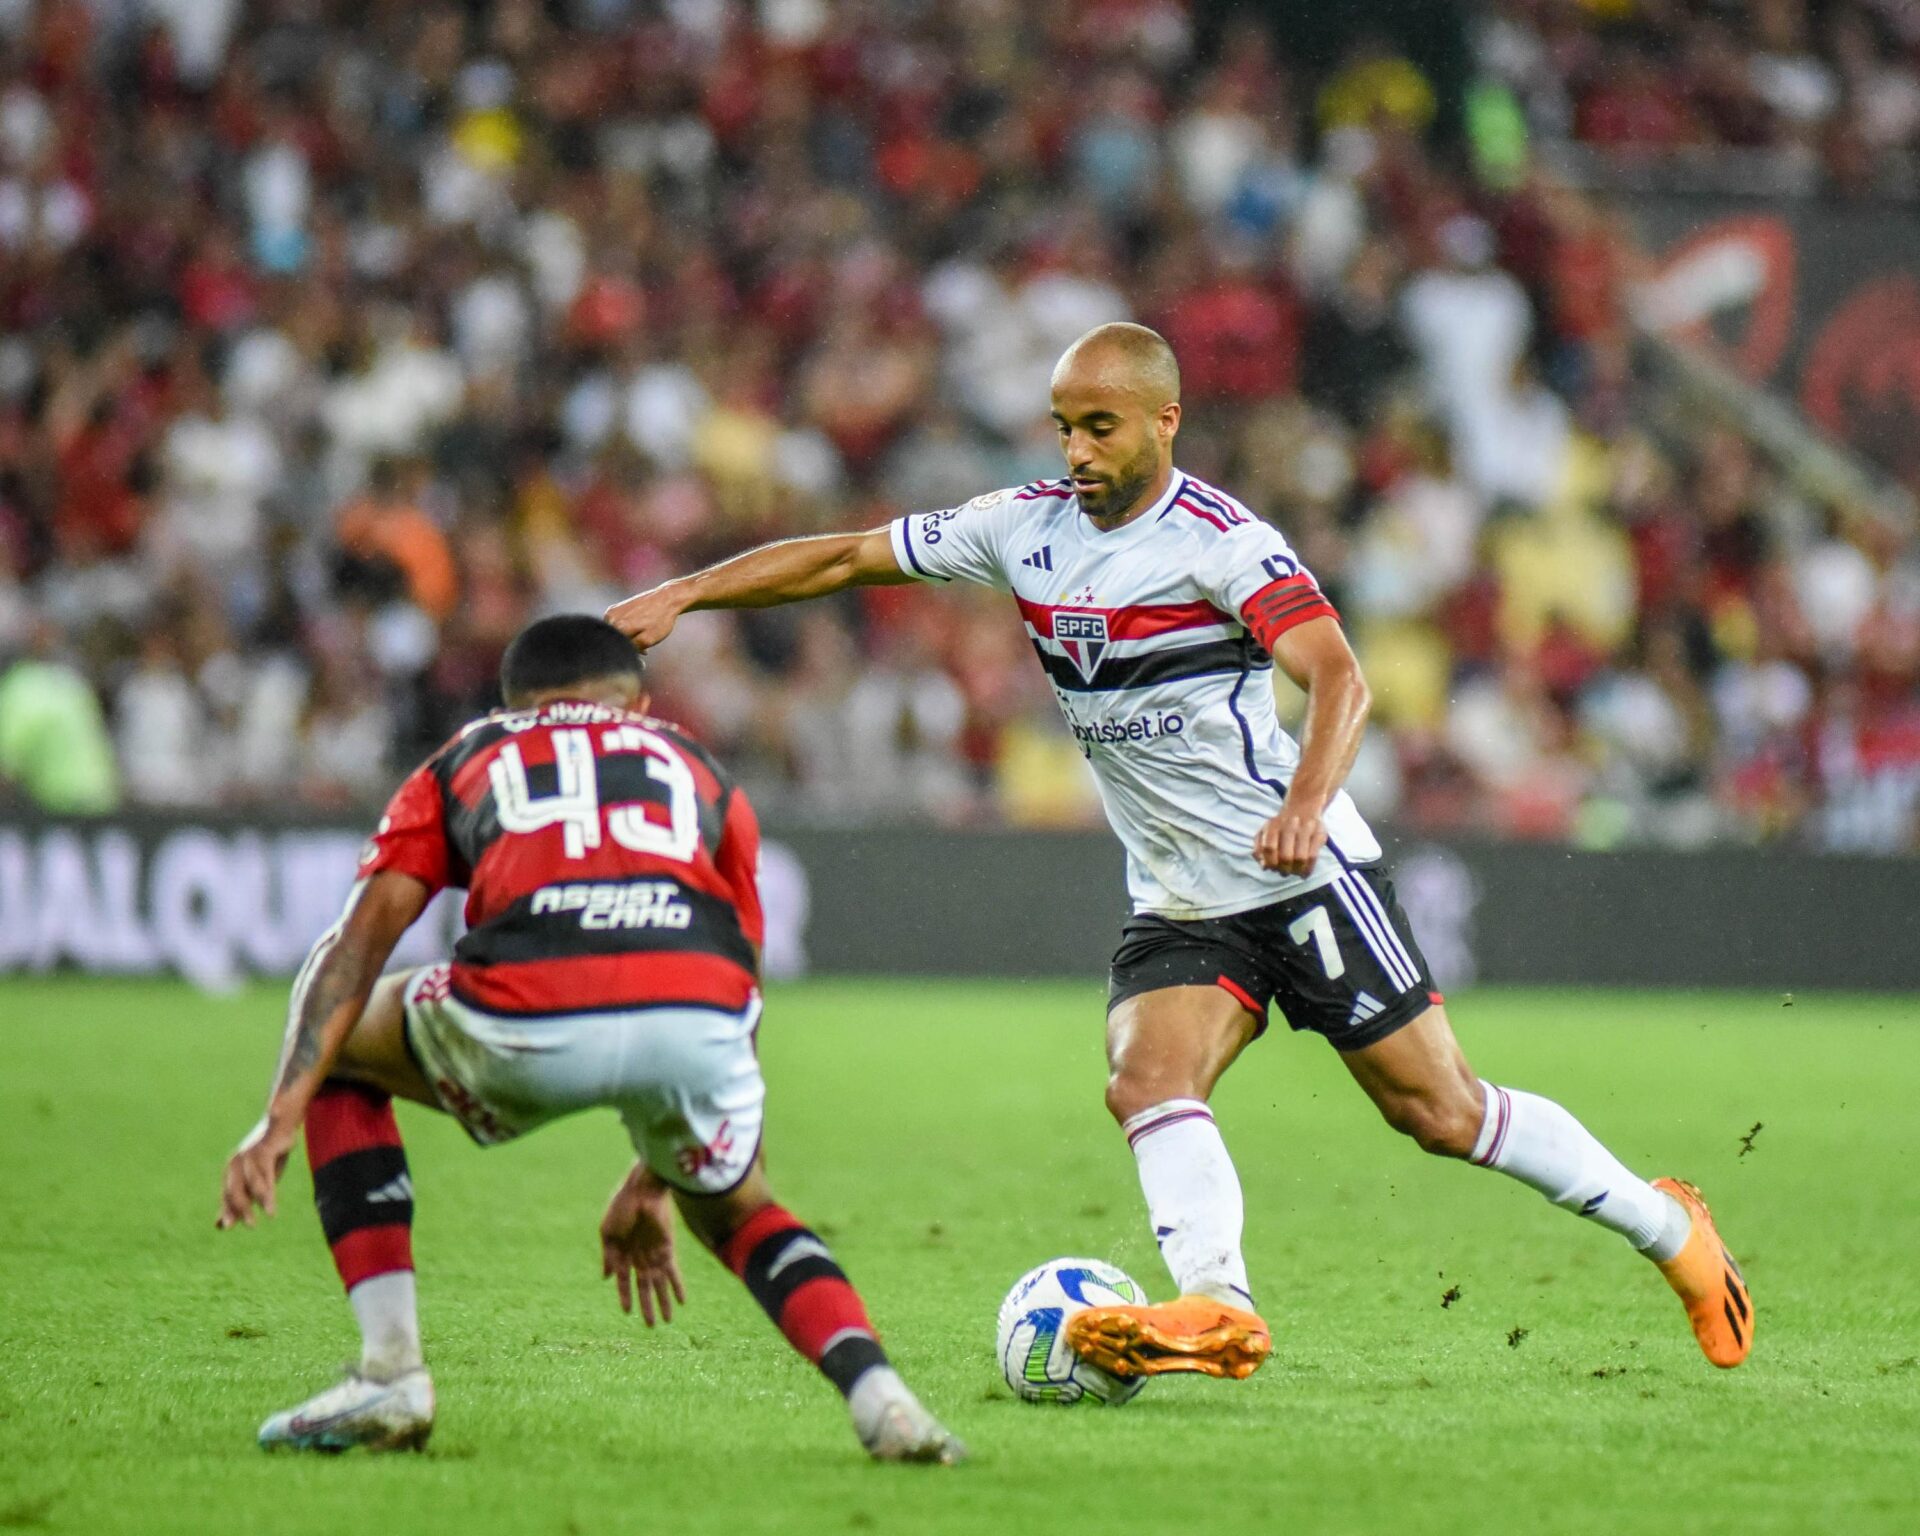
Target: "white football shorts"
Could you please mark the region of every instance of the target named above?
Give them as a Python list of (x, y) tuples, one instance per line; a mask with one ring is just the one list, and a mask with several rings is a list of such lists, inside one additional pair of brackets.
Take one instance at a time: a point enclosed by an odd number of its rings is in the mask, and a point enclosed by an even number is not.
[(564, 1016), (512, 1017), (483, 1013), (452, 995), (446, 965), (422, 968), (405, 981), (402, 992), (407, 1042), (441, 1105), (482, 1146), (505, 1142), (578, 1110), (606, 1106), (619, 1112), (636, 1152), (659, 1177), (693, 1194), (717, 1194), (731, 1190), (750, 1172), (761, 1138), (765, 1092), (754, 1041), (761, 1008), (758, 998), (741, 1013), (702, 1007), (668, 1006)]

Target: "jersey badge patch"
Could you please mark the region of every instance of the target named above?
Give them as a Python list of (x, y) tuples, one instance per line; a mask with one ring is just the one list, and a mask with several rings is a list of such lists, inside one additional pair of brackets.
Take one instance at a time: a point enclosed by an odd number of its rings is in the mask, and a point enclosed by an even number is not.
[(1107, 620), (1105, 613), (1059, 609), (1053, 615), (1053, 638), (1058, 641), (1085, 681), (1091, 682), (1109, 643)]

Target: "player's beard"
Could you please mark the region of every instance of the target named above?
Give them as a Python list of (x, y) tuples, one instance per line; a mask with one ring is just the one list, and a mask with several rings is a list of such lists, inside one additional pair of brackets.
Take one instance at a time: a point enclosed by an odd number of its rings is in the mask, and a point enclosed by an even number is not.
[(1140, 454), (1113, 475), (1102, 490), (1091, 497), (1084, 493), (1078, 493), (1078, 503), (1084, 515), (1100, 519), (1116, 517), (1131, 508), (1151, 484), (1158, 467), (1156, 446), (1150, 441), (1143, 448)]

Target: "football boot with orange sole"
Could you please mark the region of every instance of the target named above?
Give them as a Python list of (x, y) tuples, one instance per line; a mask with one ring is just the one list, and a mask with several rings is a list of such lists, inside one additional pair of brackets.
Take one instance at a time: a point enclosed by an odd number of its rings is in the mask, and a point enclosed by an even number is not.
[(1258, 1315), (1205, 1296), (1191, 1295), (1163, 1304), (1096, 1307), (1072, 1314), (1064, 1324), (1067, 1345), (1082, 1359), (1123, 1379), (1177, 1372), (1192, 1372), (1236, 1381), (1251, 1376), (1271, 1351), (1270, 1329)]
[(1755, 1330), (1755, 1316), (1751, 1296), (1740, 1270), (1720, 1238), (1707, 1205), (1696, 1187), (1678, 1179), (1658, 1178), (1651, 1183), (1680, 1203), (1692, 1219), (1692, 1231), (1676, 1257), (1657, 1264), (1672, 1288), (1682, 1299), (1701, 1349), (1711, 1363), (1722, 1368), (1736, 1367), (1748, 1358)]

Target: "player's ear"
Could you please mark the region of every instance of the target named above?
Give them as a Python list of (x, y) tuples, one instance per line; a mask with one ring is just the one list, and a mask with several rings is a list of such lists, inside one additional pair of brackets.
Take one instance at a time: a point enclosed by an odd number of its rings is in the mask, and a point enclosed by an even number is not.
[(1174, 401), (1165, 403), (1159, 410), (1157, 424), (1158, 433), (1163, 441), (1171, 441), (1177, 433), (1181, 421), (1182, 409), (1179, 402)]

